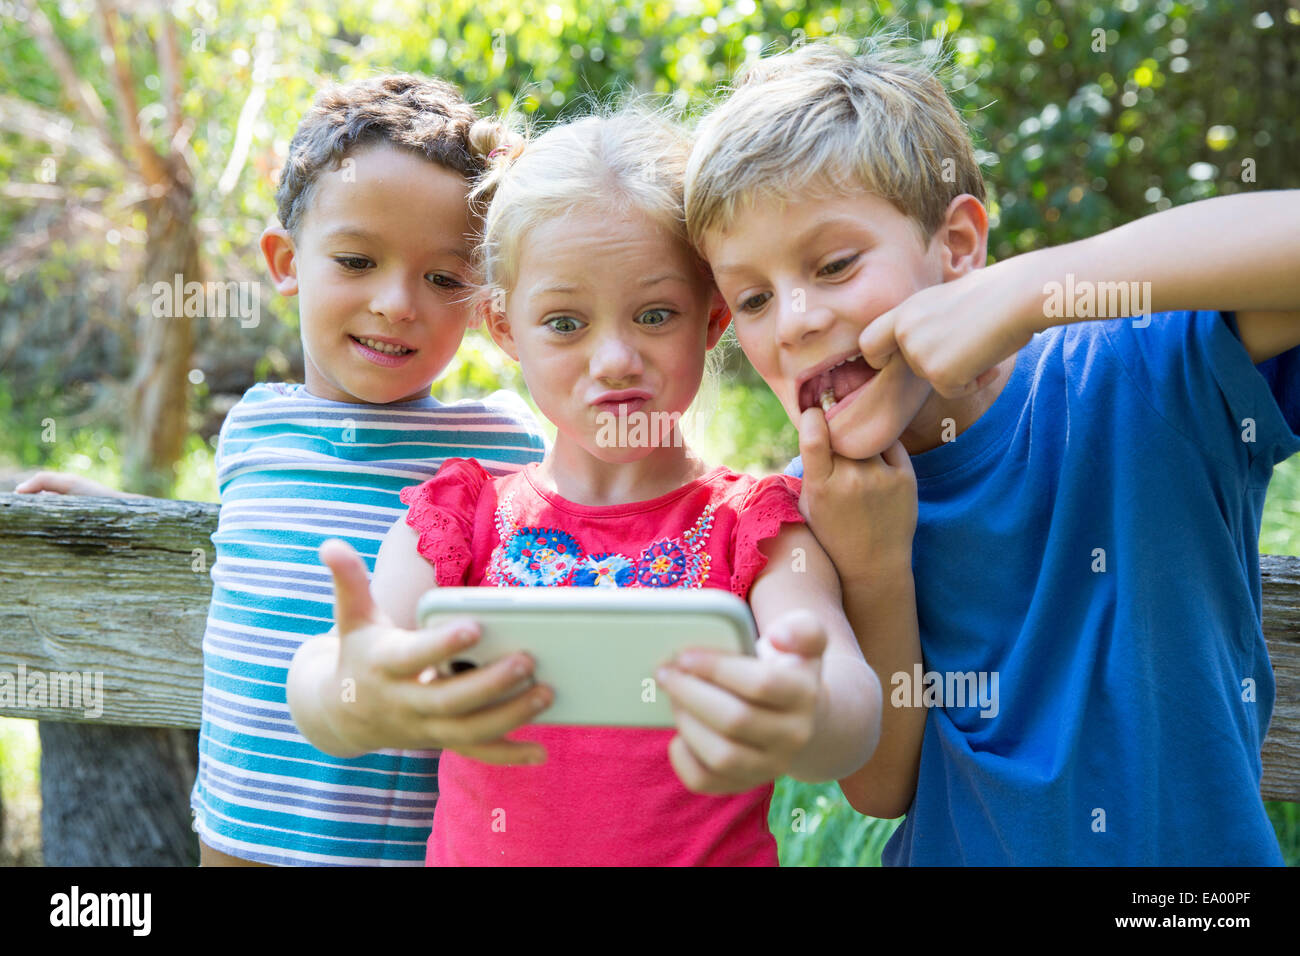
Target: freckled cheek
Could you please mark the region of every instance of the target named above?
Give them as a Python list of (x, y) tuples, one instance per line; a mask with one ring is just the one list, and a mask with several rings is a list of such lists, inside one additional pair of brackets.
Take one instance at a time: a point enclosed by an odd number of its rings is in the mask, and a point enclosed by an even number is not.
[(759, 328), (750, 328), (743, 331), (737, 328), (736, 339), (747, 359), (764, 380), (771, 382), (777, 366), (777, 357), (773, 339)]
[(797, 400), (794, 387), (794, 373), (784, 372), (780, 367), (779, 358), (769, 337), (756, 334), (752, 331), (746, 334), (737, 333), (737, 340), (750, 363), (761, 378), (783, 404), (792, 418), (797, 419)]
[(894, 305), (892, 287), (882, 287), (878, 284), (861, 281), (844, 288), (843, 294), (837, 297), (836, 310), (858, 333)]
[(580, 398), (584, 390), (582, 383), (587, 380), (588, 368), (586, 356), (561, 354), (552, 350), (542, 349), (537, 351), (525, 350), (520, 352), (520, 365), (526, 385), (540, 407), (547, 406), (554, 408), (557, 404)]

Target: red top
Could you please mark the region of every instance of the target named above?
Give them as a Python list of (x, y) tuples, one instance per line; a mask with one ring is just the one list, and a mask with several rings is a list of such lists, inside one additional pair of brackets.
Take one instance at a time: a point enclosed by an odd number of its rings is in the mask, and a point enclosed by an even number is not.
[[(779, 475), (759, 479), (720, 468), (655, 500), (603, 507), (577, 505), (539, 487), (533, 480), (536, 465), (494, 480), (473, 460), (449, 459), (431, 481), (401, 491), (401, 500), (410, 506), (406, 521), (419, 535), (418, 552), (435, 566), (439, 586), (719, 587), (744, 597), (766, 562), (758, 543), (775, 536), (784, 522), (800, 522), (797, 479)], [(767, 824), (772, 784), (731, 796), (697, 795), (683, 787), (666, 754), (675, 730), (529, 725), (512, 734), (510, 739), (539, 741), (548, 751), (547, 762), (539, 766), (494, 767), (444, 751), (439, 768), (440, 791), (426, 858), (427, 865), (777, 865), (776, 845)]]

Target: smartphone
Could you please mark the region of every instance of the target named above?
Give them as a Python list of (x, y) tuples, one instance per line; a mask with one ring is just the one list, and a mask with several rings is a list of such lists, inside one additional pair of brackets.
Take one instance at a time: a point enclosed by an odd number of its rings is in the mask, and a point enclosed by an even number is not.
[(421, 597), (416, 614), (421, 627), (428, 628), (455, 618), (470, 617), (481, 623), (481, 640), (454, 655), (439, 671), (446, 676), (488, 665), (514, 652), (527, 652), (535, 659), (534, 679), (554, 688), (554, 704), (537, 716), (537, 724), (655, 727), (673, 726), (671, 703), (654, 678), (657, 668), (686, 648), (704, 648), (752, 656), (755, 652), (755, 625), (748, 605), (732, 593), (716, 589), (618, 589), (578, 587), (518, 588), (449, 587), (430, 590)]

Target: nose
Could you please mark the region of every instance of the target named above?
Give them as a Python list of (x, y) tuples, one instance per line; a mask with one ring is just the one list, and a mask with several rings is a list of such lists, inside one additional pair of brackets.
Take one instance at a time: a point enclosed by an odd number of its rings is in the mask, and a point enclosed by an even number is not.
[(807, 301), (806, 289), (798, 288), (785, 289), (779, 294), (777, 304), (777, 336), (782, 345), (795, 346), (801, 344), (809, 337), (824, 332), (831, 324), (834, 318), (829, 308)]
[(373, 314), (382, 316), (390, 322), (395, 323), (406, 321), (414, 317), (414, 305), (415, 297), (412, 285), (405, 276), (393, 272), (379, 281), (371, 298), (370, 309)]
[(591, 355), (589, 369), (592, 378), (613, 386), (637, 379), (644, 373), (644, 367), (639, 350), (630, 342), (616, 332), (611, 331), (599, 338)]

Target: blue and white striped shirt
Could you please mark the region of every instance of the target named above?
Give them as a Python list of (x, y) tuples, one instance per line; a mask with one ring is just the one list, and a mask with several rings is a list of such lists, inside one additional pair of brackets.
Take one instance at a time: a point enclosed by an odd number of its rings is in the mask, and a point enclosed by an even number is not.
[(204, 681), (198, 777), (192, 795), (196, 829), (207, 846), (242, 859), (281, 865), (421, 865), (436, 802), (436, 752), (385, 751), (351, 759), (331, 757), (310, 746), (293, 723), (286, 700), (287, 668), (304, 639), (328, 631), (333, 625), (333, 584), (316, 551), (330, 537), (344, 538), (364, 557), (371, 571), (384, 535), (405, 513), (398, 491), (432, 478), (447, 457), (474, 457), (493, 475), (507, 474), (543, 457), (544, 440), (525, 404), (513, 393), (499, 392), (484, 401), (445, 405), (432, 398), (386, 406), (341, 403), (314, 397), (302, 385), (260, 384), (250, 389), (222, 423), (216, 462), (221, 505), (212, 571), (213, 591), (203, 645)]

